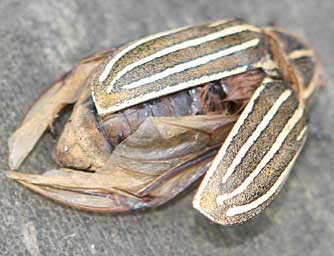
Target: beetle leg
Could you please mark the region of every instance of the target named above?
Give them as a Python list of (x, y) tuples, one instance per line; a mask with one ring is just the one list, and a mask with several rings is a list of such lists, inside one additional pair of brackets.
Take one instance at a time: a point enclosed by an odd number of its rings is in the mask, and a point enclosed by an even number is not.
[(274, 198), (280, 190), (286, 179), (304, 143), (307, 133), (307, 118), (303, 100), (297, 94), (288, 82), (265, 79), (262, 84), (255, 92), (213, 161), (197, 192), (193, 202), (195, 208), (215, 222), (226, 225), (237, 224), (253, 217), (263, 210)]
[(10, 138), (8, 142), (9, 146), (9, 164), (11, 169), (17, 169), (28, 155), (47, 128), (52, 126), (53, 121), (57, 118), (58, 113), (68, 104), (73, 104), (77, 101), (85, 87), (85, 82), (90, 73), (112, 52), (110, 51), (101, 52), (93, 56), (87, 58), (83, 60), (70, 72), (53, 84), (34, 104), (30, 109), (19, 127)]

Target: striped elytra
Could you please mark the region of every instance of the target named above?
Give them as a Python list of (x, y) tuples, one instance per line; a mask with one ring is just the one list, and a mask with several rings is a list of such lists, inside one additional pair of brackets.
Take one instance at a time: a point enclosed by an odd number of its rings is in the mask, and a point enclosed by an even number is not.
[(228, 225), (242, 222), (254, 216), (267, 206), (282, 187), (298, 154), (305, 140), (307, 125), (303, 102), (299, 101), (298, 96), (287, 83), (281, 81), (265, 80), (262, 85), (258, 88), (230, 133), (209, 169), (194, 199), (194, 207), (214, 221), (219, 223)]
[(314, 50), (297, 37), (277, 27), (257, 27), (240, 20), (223, 20), (205, 24), (166, 31), (131, 42), (118, 49), (100, 52), (84, 60), (63, 78), (58, 81), (33, 105), (21, 125), (9, 140), (9, 161), (12, 171), (17, 169), (47, 129), (66, 105), (74, 103), (73, 111), (58, 141), (54, 157), (60, 168), (48, 171), (43, 175), (10, 172), (8, 176), (39, 193), (62, 203), (82, 209), (105, 212), (118, 212), (134, 210), (161, 205), (174, 197), (198, 179), (204, 177), (193, 200), (193, 207), (214, 222), (224, 225), (238, 224), (256, 216), (269, 205), (283, 187), (304, 144), (308, 133), (308, 118), (311, 100), (317, 88), (322, 85), (322, 67)]
[(269, 46), (269, 39), (257, 28), (240, 21), (226, 21), (219, 23), (191, 27), (154, 37), (154, 36), (142, 39), (125, 46), (117, 51), (100, 69), (93, 80), (93, 96), (99, 114), (104, 115), (156, 98), (182, 90), (233, 75), (240, 74), (256, 68), (262, 68), (267, 73), (279, 77), (279, 71), (270, 56), (273, 54)]
[(258, 68), (262, 69), (267, 77), (255, 92), (212, 163), (194, 199), (193, 206), (214, 222), (227, 225), (240, 223), (256, 215), (270, 203), (283, 185), (304, 143), (307, 133), (307, 115), (305, 105), (315, 89), (321, 82), (321, 70), (313, 50), (296, 37), (276, 28), (261, 29), (238, 20), (219, 22), (165, 32), (139, 40), (124, 46), (102, 65), (93, 80), (93, 97), (99, 114), (105, 116), (132, 106), (203, 84), (246, 72)]

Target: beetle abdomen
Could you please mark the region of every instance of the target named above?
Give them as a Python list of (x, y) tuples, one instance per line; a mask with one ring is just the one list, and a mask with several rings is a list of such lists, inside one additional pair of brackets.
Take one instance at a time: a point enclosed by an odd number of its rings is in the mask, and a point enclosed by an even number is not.
[(192, 89), (188, 89), (166, 96), (143, 103), (104, 117), (99, 123), (104, 130), (109, 140), (115, 146), (133, 133), (145, 121), (147, 117), (159, 117), (196, 115), (219, 114), (235, 114), (240, 112), (248, 99), (264, 78), (264, 73), (261, 69), (256, 69), (242, 74), (205, 84)]

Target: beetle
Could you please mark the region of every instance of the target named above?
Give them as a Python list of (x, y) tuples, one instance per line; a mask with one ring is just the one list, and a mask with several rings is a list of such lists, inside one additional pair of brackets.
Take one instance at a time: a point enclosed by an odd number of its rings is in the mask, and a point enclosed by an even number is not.
[[(119, 48), (100, 52), (83, 60), (72, 70), (52, 85), (32, 106), (19, 127), (9, 140), (9, 163), (11, 170), (7, 175), (27, 187), (45, 196), (64, 204), (86, 210), (106, 212), (120, 212), (158, 206), (174, 197), (204, 175), (193, 201), (193, 207), (214, 222), (224, 225), (239, 224), (257, 215), (268, 206), (282, 188), (305, 142), (308, 131), (308, 115), (310, 103), (316, 89), (323, 84), (322, 67), (314, 50), (297, 37), (276, 26), (258, 28), (239, 19), (214, 22), (162, 32), (127, 44)], [(16, 171), (48, 127), (53, 133), (55, 121), (62, 109), (68, 104), (74, 104), (73, 111), (59, 139), (53, 155), (60, 168), (37, 174), (20, 173)]]

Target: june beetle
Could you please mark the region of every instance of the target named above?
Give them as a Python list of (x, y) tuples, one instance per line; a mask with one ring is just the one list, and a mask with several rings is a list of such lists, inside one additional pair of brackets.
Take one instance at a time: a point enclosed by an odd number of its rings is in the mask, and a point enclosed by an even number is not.
[(158, 206), (173, 198), (191, 184), (204, 176), (193, 200), (193, 206), (214, 222), (225, 225), (238, 224), (255, 216), (270, 204), (280, 190), (288, 176), (305, 141), (308, 131), (308, 115), (311, 96), (322, 83), (322, 70), (318, 58), (312, 49), (300, 39), (282, 29), (273, 26), (260, 28), (239, 20), (224, 20), (216, 22), (172, 30), (143, 38), (118, 48), (97, 53), (83, 60), (72, 70), (51, 86), (32, 106), (19, 127), (9, 140), (10, 155), (9, 163), (12, 170), (17, 169), (47, 129), (53, 130), (54, 121), (65, 106), (74, 104), (71, 116), (60, 136), (53, 155), (60, 168), (37, 174), (29, 174), (12, 171), (7, 174), (25, 186), (45, 196), (67, 205), (86, 210), (105, 212), (120, 212)]

